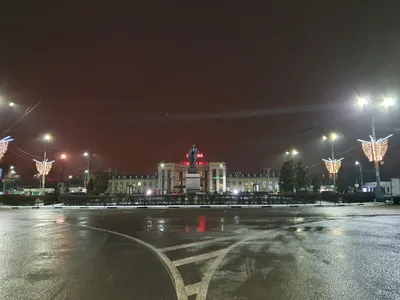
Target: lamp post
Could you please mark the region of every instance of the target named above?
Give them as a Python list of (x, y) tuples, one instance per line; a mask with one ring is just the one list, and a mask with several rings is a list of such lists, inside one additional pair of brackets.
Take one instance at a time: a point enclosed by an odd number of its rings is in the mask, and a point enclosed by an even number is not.
[(71, 192), (71, 183), (72, 175), (69, 175), (68, 178), (68, 191)]
[(88, 181), (89, 183), (90, 175), (90, 156), (88, 152), (84, 152), (83, 155), (85, 158), (86, 156), (86, 163), (85, 178), (85, 182), (84, 186), (87, 187)]
[(60, 174), (62, 178), (62, 181), (66, 180), (65, 179), (65, 174), (67, 155), (64, 153), (60, 155), (61, 162), (60, 167)]
[[(8, 176), (4, 175), (3, 182), (3, 195), (5, 195), (6, 191), (6, 181), (7, 177)], [(14, 168), (15, 170), (14, 166), (10, 166), (10, 172), (15, 172)]]
[[(357, 140), (362, 143), (362, 147), (363, 151), (370, 161), (374, 163), (375, 174), (376, 176), (376, 181), (375, 196), (376, 200), (384, 200), (384, 192), (382, 188), (381, 183), (379, 167), (379, 162), (382, 161), (385, 154), (387, 150), (388, 144), (388, 138), (392, 136), (392, 134), (382, 139), (376, 140), (375, 121), (375, 117), (376, 116), (372, 115), (372, 134), (369, 141)], [(380, 104), (380, 106), (386, 109), (390, 108), (396, 104), (396, 100), (391, 97), (385, 97)], [(361, 97), (359, 97), (357, 102), (358, 106), (363, 108), (365, 110), (367, 106), (373, 105), (369, 99)], [(376, 111), (376, 109), (373, 110)]]
[(362, 191), (363, 185), (363, 174), (362, 165), (357, 161), (356, 160), (355, 165), (358, 165), (360, 170), (360, 185)]
[[(52, 137), (50, 134), (45, 134), (42, 139), (44, 143), (45, 147), (44, 148), (44, 155), (43, 164), (46, 164), (47, 160), (47, 144), (51, 141)], [(42, 172), (42, 185), (41, 194), (44, 195), (45, 193), (45, 180), (46, 172)]]
[(337, 165), (340, 160), (336, 160), (335, 157), (335, 146), (334, 148), (335, 142), (338, 138), (338, 134), (334, 132), (332, 132), (327, 136), (323, 135), (322, 138), (323, 141), (329, 141), (331, 144), (331, 156), (330, 163), (332, 164), (332, 168), (333, 172), (330, 174), (332, 174), (333, 184), (333, 191), (336, 192), (336, 174), (338, 171), (340, 167), (340, 165)]
[(162, 163), (160, 164), (161, 172), (161, 195), (165, 194), (164, 193), (164, 163)]

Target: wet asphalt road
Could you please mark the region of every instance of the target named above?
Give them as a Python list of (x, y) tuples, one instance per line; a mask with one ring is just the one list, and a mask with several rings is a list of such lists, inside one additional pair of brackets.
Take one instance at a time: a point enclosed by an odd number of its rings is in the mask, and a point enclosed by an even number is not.
[(225, 300), (349, 299), (354, 300), (400, 299), (400, 207), (392, 206), (359, 207), (287, 208), (247, 209), (105, 210), (0, 210), (0, 298), (9, 300), (110, 299), (170, 300), (174, 299)]

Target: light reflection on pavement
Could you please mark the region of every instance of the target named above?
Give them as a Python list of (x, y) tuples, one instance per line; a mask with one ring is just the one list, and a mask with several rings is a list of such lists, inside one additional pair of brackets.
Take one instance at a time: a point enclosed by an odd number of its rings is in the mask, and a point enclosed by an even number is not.
[(355, 207), (240, 209), (146, 210), (0, 210), (0, 295), (0, 299), (184, 299), (252, 300), (265, 299), (283, 300), (290, 299), (400, 299), (400, 287), (398, 283), (400, 276), (400, 218), (400, 208), (395, 206)]

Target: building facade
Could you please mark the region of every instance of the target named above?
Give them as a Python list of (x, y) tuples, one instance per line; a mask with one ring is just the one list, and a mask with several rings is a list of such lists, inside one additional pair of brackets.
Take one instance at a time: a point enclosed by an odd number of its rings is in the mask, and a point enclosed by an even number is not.
[[(186, 184), (185, 179), (185, 175), (189, 166), (185, 161), (184, 163), (160, 163), (158, 167), (158, 186), (160, 190), (160, 193), (166, 194), (173, 193), (184, 193)], [(226, 165), (222, 162), (206, 162), (198, 161), (196, 166), (200, 174), (200, 192), (210, 193), (215, 191), (221, 193), (226, 191)]]
[(270, 173), (265, 173), (257, 174), (255, 173), (251, 174), (247, 174), (238, 172), (228, 174), (227, 180), (226, 191), (234, 193), (247, 192), (279, 192), (279, 179), (274, 172)]
[[(259, 191), (270, 192), (275, 192), (279, 191), (278, 180), (274, 172), (268, 172), (261, 174), (254, 174), (234, 173), (227, 175), (226, 164), (223, 162), (205, 162), (203, 153), (198, 153), (197, 156), (196, 166), (200, 174), (200, 192), (209, 193), (217, 192), (219, 193), (230, 192), (234, 193)], [(156, 174), (146, 175), (116, 175), (112, 176), (109, 182), (109, 193), (138, 194), (161, 194), (186, 193), (185, 185), (186, 187), (185, 177), (189, 164), (186, 154), (186, 160), (178, 163), (174, 162), (162, 162), (158, 164), (158, 169)]]
[(153, 174), (139, 175), (114, 175), (109, 181), (109, 186), (108, 191), (113, 194), (117, 194), (117, 193), (130, 195), (132, 194), (136, 194), (153, 193), (157, 191), (158, 187), (158, 183), (157, 174)]

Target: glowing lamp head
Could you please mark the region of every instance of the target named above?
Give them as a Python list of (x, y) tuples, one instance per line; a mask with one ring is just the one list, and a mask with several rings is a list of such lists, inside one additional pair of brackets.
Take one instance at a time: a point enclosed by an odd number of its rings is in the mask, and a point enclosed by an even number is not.
[(89, 172), (89, 170), (86, 169), (85, 172), (87, 175)]
[(357, 104), (358, 106), (363, 107), (367, 105), (368, 104), (368, 100), (367, 99), (362, 97), (358, 97)]
[(336, 140), (338, 137), (338, 135), (334, 132), (332, 132), (330, 138), (332, 141)]
[(288, 155), (291, 153), (288, 151), (286, 151), (285, 154)]
[(146, 191), (146, 195), (151, 195), (152, 193), (152, 191), (150, 189)]
[(68, 178), (71, 179), (72, 179), (72, 175), (69, 175)]
[(88, 152), (84, 152), (83, 155), (87, 157), (89, 156)]
[(359, 165), (360, 164), (357, 160), (355, 163), (355, 165)]
[(160, 165), (161, 168), (164, 168), (165, 165), (162, 163)]
[(15, 104), (14, 102), (10, 102), (8, 105), (10, 106), (8, 107), (12, 107), (16, 105)]
[(396, 101), (395, 99), (390, 97), (386, 97), (386, 99), (385, 97), (381, 104), (383, 107), (388, 108), (394, 105), (395, 105)]
[(292, 149), (292, 155), (294, 156), (298, 154), (298, 151), (294, 149), (293, 151)]
[(234, 195), (237, 195), (239, 193), (237, 189), (234, 189), (233, 192)]
[(60, 158), (63, 160), (67, 159), (66, 158), (66, 154), (61, 154)]
[(12, 171), (15, 167), (14, 166), (10, 166), (10, 168)]
[(323, 139), (324, 141), (328, 139), (327, 138), (324, 134), (322, 137), (322, 141)]
[(46, 142), (51, 140), (52, 138), (53, 137), (49, 134), (45, 134), (43, 137), (43, 140), (46, 141)]

